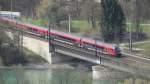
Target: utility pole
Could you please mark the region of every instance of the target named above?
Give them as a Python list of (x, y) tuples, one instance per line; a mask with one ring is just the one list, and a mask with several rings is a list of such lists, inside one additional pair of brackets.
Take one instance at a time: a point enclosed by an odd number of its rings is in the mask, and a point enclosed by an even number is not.
[(97, 40), (95, 38), (95, 49), (96, 53), (95, 51), (96, 58), (98, 54), (97, 51)]
[(134, 0), (132, 3), (132, 5), (134, 9), (134, 10), (132, 14), (132, 22), (130, 22), (134, 25), (130, 27), (133, 27), (131, 28), (130, 29), (130, 55), (132, 52), (132, 28), (136, 28), (138, 26), (134, 26), (137, 24), (137, 17), (138, 19), (137, 14), (137, 0)]
[(11, 7), (13, 7), (12, 0), (11, 1), (10, 6), (11, 6), (10, 10), (11, 8), (11, 17), (10, 15), (11, 19), (13, 19), (12, 16), (12, 12), (13, 8)]
[[(128, 26), (129, 25), (133, 25), (132, 24), (134, 22), (130, 21), (129, 24), (127, 24), (128, 31), (129, 33), (129, 39), (128, 37), (129, 41), (128, 40), (129, 43), (129, 51), (131, 55), (132, 51), (132, 26)], [(129, 8), (131, 8), (131, 4), (130, 7), (128, 4), (133, 2), (129, 1), (131, 2), (126, 1), (125, 9), (126, 8), (128, 8), (127, 13), (127, 15), (130, 15), (129, 14), (130, 11), (128, 10), (132, 10)], [(131, 16), (133, 21), (134, 18), (134, 15)], [(130, 17), (128, 16), (127, 18), (127, 22)], [(131, 24), (130, 24), (130, 23), (131, 23)]]
[(50, 23), (49, 21), (49, 26), (47, 34), (48, 34), (49, 46), (49, 54), (51, 51), (51, 46), (50, 48), (51, 44), (51, 35), (50, 31), (51, 31)]
[(130, 55), (132, 52), (132, 29), (130, 27), (130, 38), (129, 45)]
[[(98, 57), (98, 53), (97, 46), (97, 39), (95, 37), (94, 41), (95, 39), (95, 56)], [(100, 61), (99, 59), (101, 65), (101, 55), (100, 57)]]
[(69, 31), (69, 35), (71, 32), (71, 14), (69, 12), (68, 16), (69, 22), (69, 27), (68, 25)]
[(70, 9), (71, 11), (70, 7), (71, 8), (70, 0), (67, 0), (68, 4), (68, 32), (70, 35), (71, 31), (71, 16)]
[(55, 47), (53, 43), (52, 42), (54, 39), (51, 35), (50, 31), (51, 33), (51, 27), (54, 27), (50, 25), (53, 25), (51, 24), (50, 23), (49, 21), (49, 28), (47, 33), (48, 33), (49, 46), (49, 53), (51, 53), (55, 52)]

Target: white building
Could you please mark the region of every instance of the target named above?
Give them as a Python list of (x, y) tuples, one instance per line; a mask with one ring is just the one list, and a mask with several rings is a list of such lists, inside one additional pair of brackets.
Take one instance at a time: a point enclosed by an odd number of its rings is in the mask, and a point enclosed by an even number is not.
[(0, 16), (10, 18), (14, 19), (19, 18), (21, 17), (21, 13), (20, 12), (16, 12), (6, 11), (0, 11)]
[(96, 2), (101, 3), (101, 0), (95, 0)]

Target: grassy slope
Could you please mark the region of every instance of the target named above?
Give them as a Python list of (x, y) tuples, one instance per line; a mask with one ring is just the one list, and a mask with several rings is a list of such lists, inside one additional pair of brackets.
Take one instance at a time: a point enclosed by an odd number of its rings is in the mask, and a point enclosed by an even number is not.
[(148, 43), (135, 44), (134, 43), (133, 48), (136, 48), (143, 49), (139, 52), (136, 53), (143, 54), (142, 56), (149, 58), (150, 58), (150, 42), (146, 42)]
[[(80, 33), (84, 33), (89, 31), (93, 31), (97, 33), (98, 31), (98, 26), (95, 28), (91, 28), (91, 26), (87, 21), (83, 20), (72, 20), (71, 23), (71, 31), (73, 32)], [(24, 22), (30, 23), (36, 25), (44, 27), (48, 27), (48, 20), (47, 19), (43, 19), (33, 20), (29, 18), (25, 19), (27, 18), (25, 18), (20, 19)], [(68, 21), (62, 21), (61, 23), (62, 27), (60, 28), (64, 28), (64, 30), (68, 31)]]
[(90, 26), (88, 22), (86, 21), (81, 21), (75, 20), (71, 22), (71, 26), (74, 28), (81, 29), (79, 30), (84, 29), (82, 30), (89, 28)]
[[(149, 38), (150, 36), (150, 24), (141, 24), (140, 27), (144, 33), (145, 32), (148, 36)], [(128, 26), (127, 31), (130, 31), (133, 26), (134, 25), (128, 24), (127, 23), (127, 28)], [(132, 31), (135, 31), (135, 29), (132, 29)]]
[[(140, 53), (138, 54), (144, 54), (142, 56), (149, 58), (150, 58), (150, 41), (149, 43), (145, 43), (135, 44), (134, 43), (133, 48), (144, 49), (142, 51), (138, 52), (136, 52), (136, 54)], [(142, 24), (139, 26), (143, 29), (141, 30), (146, 33), (149, 39), (147, 40), (150, 40), (150, 24)], [(128, 25), (129, 30), (131, 27), (131, 25)], [(128, 47), (128, 46), (129, 45), (125, 46)], [(133, 31), (134, 31), (134, 30), (133, 29)]]
[(148, 36), (150, 39), (150, 25), (141, 25), (141, 26), (143, 30), (143, 32), (145, 32)]

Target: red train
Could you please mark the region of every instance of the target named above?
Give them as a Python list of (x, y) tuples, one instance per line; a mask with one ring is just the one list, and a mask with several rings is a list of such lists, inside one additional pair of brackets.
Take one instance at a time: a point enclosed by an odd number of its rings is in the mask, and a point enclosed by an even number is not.
[(15, 26), (16, 28), (20, 28), (29, 33), (31, 33), (39, 36), (45, 38), (47, 38), (48, 35), (52, 35), (50, 36), (54, 37), (54, 39), (67, 43), (73, 45), (78, 45), (78, 46), (93, 50), (97, 50), (97, 52), (100, 52), (111, 55), (111, 56), (116, 57), (121, 56), (121, 51), (119, 47), (118, 46), (105, 43), (93, 40), (93, 39), (82, 38), (82, 39), (79, 37), (74, 36), (70, 34), (65, 34), (67, 33), (60, 32), (53, 30), (52, 29), (49, 33), (47, 29), (37, 26), (30, 24), (24, 23), (14, 20), (9, 19), (4, 17), (0, 17), (0, 23), (3, 24), (9, 25), (11, 26)]

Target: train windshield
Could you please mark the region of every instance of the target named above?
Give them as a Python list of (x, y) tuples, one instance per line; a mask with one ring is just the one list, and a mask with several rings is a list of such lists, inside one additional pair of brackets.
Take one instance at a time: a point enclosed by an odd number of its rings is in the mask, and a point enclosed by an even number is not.
[(121, 49), (119, 47), (115, 45), (114, 48), (115, 51), (117, 52), (121, 52)]
[(121, 52), (121, 49), (118, 47), (116, 47), (115, 50), (117, 52)]

